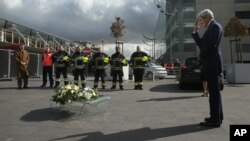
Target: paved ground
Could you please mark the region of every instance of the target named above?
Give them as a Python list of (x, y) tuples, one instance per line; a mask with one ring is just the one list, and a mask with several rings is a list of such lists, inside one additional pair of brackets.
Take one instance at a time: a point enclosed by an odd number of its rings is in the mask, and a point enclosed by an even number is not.
[[(154, 82), (150, 81), (145, 81), (144, 91), (137, 91), (133, 90), (133, 83), (128, 81), (125, 85), (125, 90), (121, 91), (117, 90), (113, 91), (109, 90), (101, 91), (101, 94), (110, 96), (109, 108), (107, 112), (89, 116), (82, 116), (75, 118), (66, 116), (65, 113), (59, 113), (51, 110), (49, 100), (55, 92), (53, 89), (39, 88), (41, 84), (41, 80), (30, 80), (30, 89), (24, 90), (16, 90), (16, 82), (12, 81), (0, 81), (0, 141), (82, 141), (147, 141), (151, 140), (158, 141), (229, 141), (229, 125), (234, 124), (250, 124), (250, 85), (234, 85), (226, 84), (225, 89), (222, 93), (223, 97), (223, 103), (225, 118), (222, 127), (213, 129), (201, 127), (197, 124), (208, 116), (208, 98), (204, 97), (200, 97), (201, 91), (196, 89), (182, 90), (178, 90), (178, 83), (173, 79), (158, 80)], [(93, 86), (93, 81), (89, 79), (88, 85)], [(108, 82), (109, 86), (112, 82)]]

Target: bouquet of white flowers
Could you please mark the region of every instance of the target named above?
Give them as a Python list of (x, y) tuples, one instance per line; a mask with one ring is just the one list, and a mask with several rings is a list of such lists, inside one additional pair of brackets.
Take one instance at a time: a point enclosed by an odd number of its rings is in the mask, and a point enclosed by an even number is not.
[(79, 87), (73, 84), (68, 84), (68, 85), (61, 87), (56, 94), (57, 95), (52, 96), (52, 100), (55, 102), (61, 104), (59, 105), (64, 105), (73, 101), (78, 101), (83, 102), (88, 100), (92, 100), (97, 98), (99, 97), (99, 93), (95, 90), (92, 89), (88, 87), (84, 88), (83, 91), (80, 91)]

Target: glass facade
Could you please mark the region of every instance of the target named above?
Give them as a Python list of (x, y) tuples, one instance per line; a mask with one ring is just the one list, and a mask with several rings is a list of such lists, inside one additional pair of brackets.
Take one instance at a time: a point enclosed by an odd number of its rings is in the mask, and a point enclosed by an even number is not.
[[(158, 22), (157, 21), (156, 29), (160, 27), (160, 24), (162, 28), (161, 32), (164, 32), (162, 31), (164, 28), (165, 36), (164, 35), (165, 42), (165, 52), (162, 58), (165, 60), (172, 62), (177, 58), (182, 58), (183, 56), (182, 55), (186, 53), (192, 54), (196, 55), (196, 46), (190, 34), (192, 33), (193, 27), (193, 21), (194, 21), (196, 17), (195, 4), (195, 0), (162, 0), (160, 1), (161, 5), (161, 8), (164, 8), (164, 12), (160, 12), (159, 17)], [(159, 30), (156, 30), (156, 33), (159, 34)]]
[(166, 36), (165, 38), (166, 31), (165, 33), (166, 29), (166, 17), (164, 12), (166, 4), (165, 5), (165, 1), (159, 1), (159, 4), (160, 8), (158, 17), (157, 22), (155, 28), (155, 58), (156, 59), (163, 56), (163, 55), (166, 51)]

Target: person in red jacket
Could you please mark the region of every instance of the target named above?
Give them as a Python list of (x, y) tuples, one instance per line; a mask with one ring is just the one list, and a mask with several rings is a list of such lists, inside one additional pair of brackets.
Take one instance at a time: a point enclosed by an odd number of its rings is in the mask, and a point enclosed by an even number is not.
[(42, 56), (43, 74), (43, 85), (42, 83), (41, 87), (45, 87), (47, 83), (47, 74), (49, 75), (50, 87), (51, 89), (53, 86), (53, 79), (52, 75), (53, 69), (53, 54), (50, 50), (50, 47), (47, 45), (44, 52)]

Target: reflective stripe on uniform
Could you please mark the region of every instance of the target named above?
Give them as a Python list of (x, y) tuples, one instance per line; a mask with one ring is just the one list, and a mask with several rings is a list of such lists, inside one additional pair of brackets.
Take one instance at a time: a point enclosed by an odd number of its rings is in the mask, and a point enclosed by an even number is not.
[[(85, 68), (85, 64), (83, 62), (83, 57), (81, 55), (79, 58), (78, 56), (75, 60), (75, 68), (77, 69), (81, 69)], [(78, 63), (80, 60), (81, 64), (79, 66)]]
[[(96, 57), (95, 60), (95, 68), (98, 69), (104, 69), (105, 67), (105, 65), (103, 61), (103, 57)], [(99, 65), (99, 61), (101, 64), (102, 65)]]
[(136, 69), (144, 69), (144, 67), (142, 66), (134, 66), (131, 68)]
[(65, 67), (65, 64), (64, 63), (60, 64), (59, 63), (55, 63), (55, 67)]
[(81, 80), (81, 84), (86, 84), (86, 81), (85, 80)]
[(135, 87), (136, 86), (139, 85), (138, 82), (134, 82)]
[(143, 86), (143, 82), (138, 82), (138, 85)]

